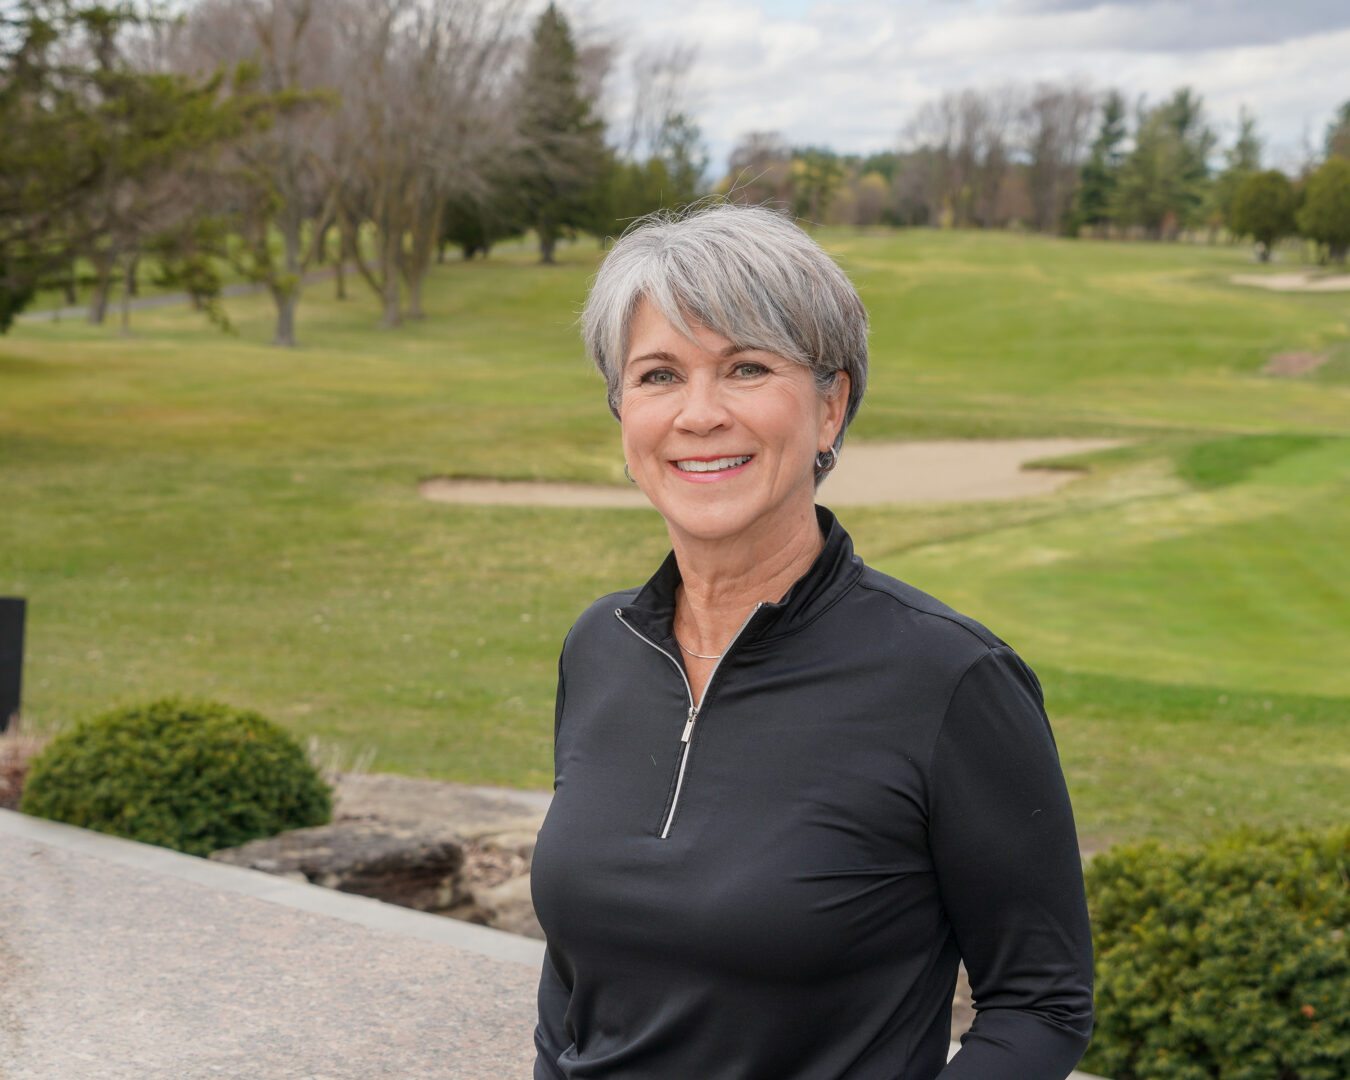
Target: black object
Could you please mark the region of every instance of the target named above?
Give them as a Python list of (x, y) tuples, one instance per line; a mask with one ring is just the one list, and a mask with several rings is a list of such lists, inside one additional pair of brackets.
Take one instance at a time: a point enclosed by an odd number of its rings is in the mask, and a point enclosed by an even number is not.
[(12, 717), (17, 717), (20, 709), (24, 625), (26, 600), (18, 597), (0, 597), (0, 733), (6, 730)]

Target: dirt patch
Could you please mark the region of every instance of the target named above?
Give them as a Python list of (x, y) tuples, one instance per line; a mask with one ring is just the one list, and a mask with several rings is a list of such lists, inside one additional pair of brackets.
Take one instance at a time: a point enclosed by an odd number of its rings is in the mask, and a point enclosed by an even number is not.
[(1268, 275), (1234, 275), (1229, 279), (1236, 284), (1252, 286), (1280, 292), (1327, 292), (1350, 291), (1350, 274), (1343, 274), (1326, 276), (1308, 272), (1293, 272), (1284, 274)]
[(1326, 354), (1320, 354), (1298, 351), (1289, 351), (1273, 355), (1260, 370), (1260, 374), (1284, 377), (1300, 377), (1308, 375), (1327, 362), (1330, 357)]
[(41, 737), (22, 733), (16, 720), (0, 736), (0, 809), (17, 810), (29, 768), (30, 760), (44, 748), (47, 740)]
[[(994, 440), (936, 440), (894, 443), (846, 444), (837, 468), (821, 487), (821, 501), (828, 505), (914, 504), (1014, 499), (1051, 493), (1073, 477), (1071, 470), (1027, 468), (1027, 462), (1121, 446), (1124, 440), (1051, 438)], [(449, 503), (651, 509), (650, 504), (636, 487), (446, 478), (424, 480), (418, 489), (425, 498)]]

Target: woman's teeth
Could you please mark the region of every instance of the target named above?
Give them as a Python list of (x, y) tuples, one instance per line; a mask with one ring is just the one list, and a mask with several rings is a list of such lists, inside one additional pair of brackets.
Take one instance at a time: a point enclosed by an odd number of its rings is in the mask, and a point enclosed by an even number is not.
[(679, 470), (689, 472), (713, 472), (738, 467), (751, 460), (751, 454), (742, 456), (725, 457), (707, 461), (689, 460), (678, 460), (674, 463)]

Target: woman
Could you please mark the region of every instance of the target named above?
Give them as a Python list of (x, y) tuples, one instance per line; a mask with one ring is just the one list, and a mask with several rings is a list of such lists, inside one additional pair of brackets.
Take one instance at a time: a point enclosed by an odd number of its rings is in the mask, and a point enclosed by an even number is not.
[[(555, 797), (539, 837), (532, 870), (535, 905), (549, 941), (539, 992), (536, 1079), (620, 1077), (650, 1080), (1060, 1080), (1084, 1052), (1091, 1025), (1091, 947), (1073, 819), (1035, 676), (999, 637), (921, 592), (864, 566), (830, 511), (814, 506), (814, 487), (833, 466), (866, 384), (866, 314), (850, 282), (816, 244), (785, 218), (764, 209), (722, 205), (645, 222), (618, 241), (598, 273), (582, 319), (589, 352), (606, 378), (630, 476), (665, 519), (673, 551), (645, 586), (604, 597), (578, 618), (562, 649), (555, 719)], [(952, 993), (962, 958), (970, 976), (977, 1017), (958, 1054), (946, 1065)]]

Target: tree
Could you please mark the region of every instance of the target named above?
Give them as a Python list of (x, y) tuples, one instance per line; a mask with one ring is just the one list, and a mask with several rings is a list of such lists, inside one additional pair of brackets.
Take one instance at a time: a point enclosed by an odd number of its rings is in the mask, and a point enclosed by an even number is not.
[(509, 180), (503, 179), (500, 183), (490, 185), (487, 191), (480, 194), (465, 193), (449, 198), (444, 207), (441, 226), (440, 243), (459, 246), (463, 259), (469, 260), (480, 254), (486, 257), (494, 244), (508, 237), (518, 235), (528, 227), (528, 223), (519, 216), (519, 208), (508, 195)]
[(1080, 181), (1075, 200), (1075, 219), (1081, 223), (1093, 226), (1101, 226), (1112, 221), (1121, 166), (1124, 156), (1120, 148), (1126, 136), (1126, 108), (1123, 96), (1118, 91), (1110, 90), (1101, 102), (1101, 120), (1098, 133), (1080, 173)]
[(1177, 90), (1169, 100), (1149, 110), (1140, 103), (1134, 150), (1127, 156), (1121, 170), (1115, 204), (1119, 217), (1127, 223), (1141, 225), (1151, 237), (1174, 236), (1180, 229), (1199, 224), (1208, 189), (1208, 158), (1216, 138), (1203, 117), (1202, 100), (1187, 87)]
[(595, 211), (591, 190), (607, 169), (611, 154), (603, 140), (603, 122), (593, 114), (591, 101), (581, 92), (577, 50), (568, 24), (556, 5), (551, 2), (535, 23), (518, 95), (519, 134), (523, 144), (520, 173), (524, 202), (539, 238), (541, 263), (552, 263), (558, 238), (594, 220)]
[(1350, 161), (1350, 100), (1346, 100), (1338, 109), (1333, 120), (1327, 126), (1324, 142), (1326, 157), (1339, 157)]
[(1070, 85), (1062, 87), (1043, 83), (1036, 86), (1024, 110), (1024, 122), (1027, 132), (1027, 181), (1037, 230), (1049, 233), (1059, 232), (1064, 227), (1071, 205), (1094, 109), (1093, 97), (1082, 86)]
[[(422, 285), (441, 245), (443, 213), (450, 198), (483, 195), (517, 145), (512, 132), (502, 73), (507, 61), (515, 6), (493, 0), (328, 0), (343, 5), (338, 22), (346, 69), (336, 134), (339, 162), (337, 216), (343, 248), (382, 303), (381, 329), (396, 328), (405, 318), (421, 318)], [(357, 231), (363, 221), (371, 224), (373, 254), (357, 244)]]
[(1229, 219), (1230, 228), (1237, 234), (1251, 236), (1256, 243), (1260, 261), (1269, 261), (1272, 245), (1281, 238), (1296, 231), (1294, 187), (1286, 175), (1278, 170), (1269, 170), (1248, 175), (1238, 187), (1232, 200)]
[[(21, 18), (0, 18), (0, 237), (0, 261), (7, 269), (0, 287), (9, 294), (8, 309), (46, 273), (55, 269), (65, 277), (76, 254), (88, 255), (98, 272), (91, 320), (102, 322), (112, 281), (120, 271), (130, 284), (140, 253), (170, 231), (193, 228), (196, 204), (186, 174), (215, 149), (270, 119), (269, 102), (255, 96), (225, 97), (223, 71), (192, 77), (135, 67), (127, 51), (131, 29), (155, 25), (133, 7), (30, 2), (24, 5)], [(199, 276), (192, 282), (204, 286), (209, 279)]]
[(1350, 244), (1350, 160), (1332, 156), (1308, 179), (1304, 192), (1303, 204), (1297, 216), (1298, 225), (1302, 234), (1325, 248), (1326, 257), (1335, 262), (1344, 264)]
[(779, 131), (746, 133), (740, 137), (730, 153), (727, 174), (719, 187), (729, 200), (754, 205), (770, 205), (786, 209), (791, 202), (791, 150)]
[(808, 223), (817, 224), (826, 220), (833, 198), (845, 179), (845, 171), (842, 161), (836, 153), (824, 147), (806, 147), (793, 151), (790, 176), (792, 183), (792, 214)]
[[(204, 0), (193, 9), (179, 44), (179, 62), (188, 68), (225, 63), (245, 65), (254, 88), (268, 95), (278, 111), (275, 123), (233, 147), (215, 185), (220, 204), (228, 208), (223, 217), (221, 234), (229, 239), (214, 252), (229, 261), (245, 279), (265, 286), (276, 307), (275, 346), (296, 346), (296, 314), (306, 273), (324, 257), (322, 240), (336, 213), (330, 158), (333, 151), (332, 113), (338, 95), (326, 88), (339, 81), (338, 57), (331, 9), (312, 0)], [(281, 252), (273, 250), (276, 238), (281, 239)]]
[[(1019, 109), (1016, 88), (1007, 87), (996, 90), (950, 92), (924, 104), (906, 127), (906, 139), (911, 145), (911, 161), (927, 168), (920, 187), (927, 218), (935, 223), (987, 227), (997, 224), (1000, 189), (1012, 159), (1011, 135)], [(906, 178), (909, 184), (920, 177)]]
[(1234, 200), (1238, 191), (1248, 179), (1260, 170), (1261, 140), (1257, 134), (1255, 116), (1244, 106), (1240, 109), (1238, 133), (1233, 145), (1225, 152), (1226, 168), (1215, 180), (1213, 199), (1214, 210), (1219, 220), (1225, 223), (1238, 235), (1249, 235), (1251, 231), (1238, 228), (1233, 224)]

